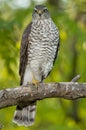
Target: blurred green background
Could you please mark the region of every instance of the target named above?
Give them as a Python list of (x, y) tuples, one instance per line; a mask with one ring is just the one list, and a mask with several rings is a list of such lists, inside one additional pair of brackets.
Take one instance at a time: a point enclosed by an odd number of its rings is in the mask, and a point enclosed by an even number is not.
[[(46, 82), (54, 82), (71, 81), (71, 80), (75, 75), (80, 74), (81, 76), (79, 82), (86, 82), (86, 0), (0, 0), (0, 89), (2, 89), (11, 87), (19, 86), (19, 76), (18, 72), (19, 62), (19, 58), (20, 44), (21, 38), (23, 31), (26, 26), (31, 20), (31, 16), (34, 5), (39, 4), (43, 4), (47, 6), (51, 14), (51, 17), (58, 27), (60, 32), (60, 39), (61, 37), (60, 44), (60, 48), (59, 55), (55, 63), (53, 70), (45, 81)], [(44, 99), (46, 100), (38, 101), (37, 109), (36, 118), (35, 124), (32, 126), (27, 128), (23, 127), (18, 127), (17, 125), (13, 124), (11, 120), (12, 120), (15, 108), (16, 107), (11, 107), (0, 110), (0, 124), (4, 126), (1, 130), (86, 130), (86, 99), (80, 99), (76, 101), (70, 101), (62, 99)]]

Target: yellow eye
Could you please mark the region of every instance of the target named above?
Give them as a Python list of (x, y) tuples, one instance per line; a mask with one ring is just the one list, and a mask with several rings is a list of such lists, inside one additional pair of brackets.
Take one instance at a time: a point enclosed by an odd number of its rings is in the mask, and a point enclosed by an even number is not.
[(37, 9), (33, 9), (35, 10), (33, 11), (37, 13), (38, 12)]
[(46, 7), (43, 11), (44, 12), (46, 13), (48, 11)]

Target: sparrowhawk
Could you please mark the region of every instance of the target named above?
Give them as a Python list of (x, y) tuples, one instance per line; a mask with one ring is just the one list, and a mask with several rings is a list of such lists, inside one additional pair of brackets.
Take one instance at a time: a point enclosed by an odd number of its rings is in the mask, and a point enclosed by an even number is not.
[[(32, 22), (28, 25), (24, 31), (21, 42), (20, 55), (20, 66), (19, 70), (20, 78), (21, 78), (20, 85), (25, 85), (28, 83), (34, 83), (35, 85), (38, 83), (43, 81), (48, 75), (52, 69), (54, 63), (58, 52), (59, 46), (59, 33), (58, 29), (52, 20), (50, 16), (50, 14), (46, 6), (42, 5), (36, 5), (33, 11), (32, 18)], [(17, 106), (16, 110), (14, 114), (14, 118), (13, 121), (19, 125), (30, 126), (34, 123), (34, 121), (36, 110), (36, 103), (34, 102), (35, 103), (31, 103), (31, 105), (27, 106)]]

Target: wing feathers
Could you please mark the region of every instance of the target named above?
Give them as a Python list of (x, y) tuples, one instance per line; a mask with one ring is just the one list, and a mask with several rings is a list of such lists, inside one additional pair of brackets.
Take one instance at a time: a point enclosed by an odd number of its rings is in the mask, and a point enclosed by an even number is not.
[(19, 71), (20, 76), (21, 80), (20, 79), (20, 84), (21, 86), (23, 82), (23, 78), (26, 66), (28, 58), (27, 60), (28, 57), (26, 56), (28, 55), (27, 52), (28, 46), (30, 45), (28, 39), (28, 37), (31, 31), (31, 22), (26, 28), (24, 31), (24, 32), (22, 36), (21, 44), (20, 51), (20, 58)]

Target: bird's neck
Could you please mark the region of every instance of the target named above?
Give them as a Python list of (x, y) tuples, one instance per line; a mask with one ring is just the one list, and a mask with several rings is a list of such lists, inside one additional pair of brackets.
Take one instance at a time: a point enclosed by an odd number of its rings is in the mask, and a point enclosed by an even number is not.
[(47, 18), (49, 19), (35, 19), (33, 20), (32, 18), (32, 24), (44, 23), (52, 20), (50, 19), (52, 18)]

